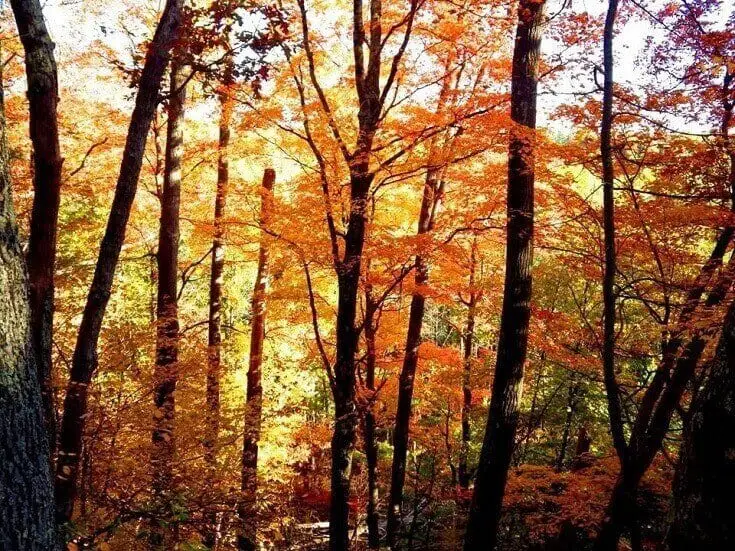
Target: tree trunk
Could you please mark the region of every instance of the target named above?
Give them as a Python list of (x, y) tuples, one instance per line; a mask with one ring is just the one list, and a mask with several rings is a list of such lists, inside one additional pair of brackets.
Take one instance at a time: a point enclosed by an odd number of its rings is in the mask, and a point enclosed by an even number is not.
[(488, 418), (477, 474), (464, 545), (465, 551), (495, 549), (502, 504), (514, 443), (527, 349), (532, 281), (534, 193), (534, 159), (538, 66), (545, 1), (521, 0), (519, 4), (517, 33), (513, 57), (511, 98), (511, 117), (514, 123), (510, 138), (508, 164), (506, 261), (504, 295), (497, 358)]
[(30, 292), (31, 324), (38, 376), (41, 386), (45, 425), (49, 436), (50, 458), (54, 453), (56, 441), (56, 417), (52, 379), (52, 352), (54, 297), (54, 272), (57, 238), (57, 226), (60, 198), (62, 160), (59, 145), (57, 115), (58, 92), (57, 69), (53, 51), (54, 47), (46, 28), (41, 6), (38, 0), (12, 0), (11, 3), (25, 55), (30, 121), (30, 135), (33, 146), (34, 192), (27, 260)]
[[(229, 158), (230, 128), (234, 102), (232, 94), (232, 61), (228, 59), (225, 78), (218, 93), (220, 108), (217, 181), (213, 222), (214, 228), (209, 293), (208, 340), (208, 358), (206, 384), (206, 420), (204, 443), (204, 450), (210, 484), (214, 488), (215, 478), (220, 416), (221, 341), (221, 321), (222, 309), (224, 261), (226, 237), (224, 218), (229, 185)], [(212, 549), (216, 544), (217, 538), (216, 526), (217, 522), (215, 513), (208, 513), (208, 524), (204, 538), (204, 544)]]
[(572, 425), (578, 398), (578, 384), (573, 374), (568, 391), (566, 415), (559, 452), (556, 463), (556, 471), (562, 471), (565, 463)]
[[(426, 259), (422, 254), (417, 254), (414, 262), (415, 286), (411, 302), (403, 365), (400, 376), (398, 392), (398, 401), (393, 438), (393, 455), (387, 529), (388, 542), (391, 548), (395, 547), (399, 535), (407, 454), (409, 439), (410, 421), (415, 377), (417, 366), (426, 299), (423, 287), (428, 283), (428, 265)], [(442, 192), (439, 180), (439, 170), (432, 168), (427, 172), (419, 218), (418, 235), (425, 235), (433, 229), (434, 215), (437, 205), (440, 201)]]
[(468, 489), (471, 479), (471, 475), (468, 465), (469, 444), (471, 439), (470, 422), (470, 415), (472, 402), (471, 381), (471, 373), (475, 323), (476, 310), (478, 299), (478, 293), (475, 287), (475, 278), (477, 259), (477, 238), (475, 237), (472, 243), (469, 286), (470, 297), (466, 303), (468, 310), (465, 331), (463, 337), (463, 370), (462, 383), (463, 399), (461, 415), (461, 423), (462, 431), (458, 470), (459, 484), (462, 489)]
[(379, 549), (380, 545), (379, 518), (378, 506), (379, 500), (378, 475), (377, 471), (378, 463), (378, 447), (376, 435), (376, 419), (374, 410), (376, 394), (375, 378), (376, 358), (376, 343), (377, 321), (375, 316), (379, 307), (374, 298), (370, 284), (367, 284), (365, 292), (365, 308), (364, 333), (366, 348), (366, 353), (365, 387), (370, 391), (369, 402), (364, 412), (363, 425), (363, 435), (367, 467), (368, 491), (366, 510), (366, 522), (368, 533), (368, 549)]
[(106, 307), (110, 297), (114, 274), (124, 240), (127, 223), (135, 196), (148, 132), (159, 98), (160, 83), (169, 59), (169, 52), (178, 35), (182, 0), (168, 0), (153, 40), (149, 47), (129, 128), (113, 202), (80, 326), (72, 363), (71, 376), (67, 388), (59, 442), (59, 450), (56, 468), (56, 493), (57, 521), (61, 524), (71, 521), (78, 475), (78, 467), (86, 420), (88, 387), (97, 366), (97, 346)]
[[(352, 455), (356, 436), (357, 412), (355, 399), (356, 383), (356, 367), (355, 360), (360, 332), (356, 325), (357, 300), (366, 227), (366, 208), (369, 190), (374, 177), (368, 170), (367, 164), (368, 156), (364, 153), (365, 161), (357, 163), (351, 168), (351, 186), (350, 213), (347, 232), (344, 239), (345, 247), (344, 255), (337, 269), (338, 289), (338, 302), (333, 394), (335, 405), (335, 423), (331, 446), (330, 551), (346, 551), (349, 547), (349, 502)], [(364, 146), (368, 152), (370, 147)]]
[(257, 483), (258, 449), (261, 429), (262, 409), (262, 395), (261, 374), (265, 333), (266, 307), (269, 273), (269, 251), (268, 240), (263, 230), (269, 226), (272, 212), (272, 194), (275, 181), (275, 171), (269, 168), (264, 171), (262, 186), (260, 220), (261, 232), (257, 273), (252, 298), (252, 311), (250, 357), (247, 378), (247, 390), (244, 419), (244, 439), (242, 457), (241, 501), (238, 507), (241, 531), (238, 535), (238, 548), (242, 551), (257, 551)]
[(153, 448), (151, 461), (153, 474), (153, 490), (160, 517), (154, 520), (150, 540), (151, 548), (164, 550), (174, 544), (168, 540), (166, 527), (171, 520), (171, 493), (173, 489), (173, 464), (175, 452), (175, 393), (178, 376), (178, 365), (179, 329), (177, 291), (178, 273), (180, 192), (182, 167), (184, 110), (186, 95), (186, 76), (183, 65), (173, 60), (171, 67), (164, 177), (161, 199), (161, 212), (157, 261), (158, 272), (156, 353), (154, 400), (155, 409), (152, 437)]
[[(640, 481), (652, 463), (662, 444), (668, 430), (671, 418), (694, 374), (707, 342), (707, 335), (702, 331), (697, 331), (685, 347), (677, 359), (666, 386), (660, 397), (649, 423), (641, 433), (633, 431), (628, 459), (625, 463), (610, 499), (595, 545), (596, 551), (612, 551), (616, 550), (620, 534), (627, 525), (635, 532), (635, 509), (637, 492)], [(705, 319), (726, 296), (735, 278), (735, 256), (731, 256), (725, 271), (710, 292), (705, 303)]]
[(30, 319), (27, 278), (12, 202), (3, 103), (2, 81), (0, 77), (0, 520), (0, 548), (10, 550), (45, 551), (59, 548), (56, 536), (47, 436), (44, 429), (41, 393), (36, 370)]
[(732, 451), (735, 447), (735, 300), (729, 308), (707, 382), (692, 403), (685, 428), (673, 490), (672, 518), (667, 539), (667, 550), (672, 551), (684, 551), (694, 549), (701, 551), (716, 551), (735, 548), (735, 527), (732, 522), (731, 505), (732, 497), (735, 493), (735, 457)]
[(602, 350), (603, 372), (613, 443), (622, 466), (627, 452), (619, 392), (615, 376), (615, 360), (614, 356), (615, 338), (615, 278), (616, 264), (614, 208), (614, 164), (611, 137), (613, 118), (614, 83), (613, 66), (613, 41), (614, 27), (617, 11), (618, 0), (609, 0), (603, 35), (603, 66), (604, 74), (602, 116), (600, 138), (601, 157), (602, 163), (604, 244), (605, 254), (603, 280), (603, 345)]
[[(414, 269), (415, 288), (412, 295), (403, 364), (399, 380), (398, 399), (393, 438), (393, 455), (387, 526), (388, 543), (391, 548), (395, 547), (399, 535), (405, 478), (406, 463), (415, 375), (418, 364), (418, 352), (420, 344), (426, 300), (423, 287), (427, 284), (429, 270), (426, 257), (420, 252), (415, 256)], [(433, 230), (437, 208), (442, 200), (444, 183), (440, 180), (442, 171), (439, 166), (430, 166), (427, 171), (418, 221), (418, 236), (426, 235)], [(445, 71), (436, 111), (440, 113), (445, 109), (449, 94), (452, 73), (451, 68), (454, 58), (451, 54), (446, 60)], [(433, 139), (430, 145), (429, 164), (435, 162), (437, 140)]]
[[(696, 330), (687, 342), (684, 337), (704, 294), (719, 266), (731, 242), (735, 228), (730, 221), (719, 234), (709, 258), (700, 271), (692, 287), (687, 293), (677, 325), (668, 342), (659, 367), (651, 384), (644, 395), (631, 434), (628, 455), (616, 487), (611, 496), (595, 546), (596, 551), (614, 551), (625, 522), (632, 524), (629, 509), (634, 504), (639, 482), (651, 464), (662, 444), (668, 430), (671, 418), (689, 382), (692, 378), (707, 342), (708, 336), (706, 331)], [(723, 82), (723, 114), (721, 128), (723, 147), (730, 162), (730, 168), (727, 183), (731, 191), (731, 210), (735, 212), (735, 155), (729, 134), (732, 123), (732, 113), (735, 105), (729, 101), (733, 77), (728, 71)], [(735, 257), (731, 256), (723, 273), (712, 286), (704, 304), (703, 321), (712, 313), (714, 308), (725, 299), (735, 275)], [(616, 491), (619, 486), (628, 491)]]

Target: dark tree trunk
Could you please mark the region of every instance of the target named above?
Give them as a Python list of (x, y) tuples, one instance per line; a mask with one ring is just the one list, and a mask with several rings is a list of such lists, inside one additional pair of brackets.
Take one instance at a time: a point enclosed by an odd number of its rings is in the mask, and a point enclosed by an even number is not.
[(459, 457), (458, 474), (460, 488), (468, 489), (471, 481), (471, 475), (468, 465), (469, 444), (471, 439), (470, 416), (472, 401), (471, 381), (472, 359), (476, 310), (479, 296), (477, 292), (475, 279), (477, 260), (477, 241), (476, 236), (472, 242), (469, 289), (470, 295), (466, 305), (468, 309), (465, 331), (463, 337), (463, 366), (462, 387), (463, 399), (461, 415), (461, 444)]
[[(234, 101), (232, 94), (232, 61), (228, 59), (225, 78), (218, 92), (220, 107), (218, 154), (218, 168), (213, 223), (214, 229), (209, 291), (208, 341), (208, 358), (206, 384), (206, 421), (204, 441), (204, 450), (210, 484), (215, 487), (217, 450), (220, 416), (221, 340), (221, 324), (223, 289), (224, 262), (226, 235), (224, 220), (227, 197), (229, 189), (229, 158), (230, 130)], [(209, 512), (208, 523), (204, 537), (204, 544), (211, 549), (217, 544), (216, 514)]]
[(615, 246), (614, 198), (614, 164), (611, 133), (613, 121), (614, 80), (613, 69), (613, 39), (618, 0), (609, 0), (603, 35), (603, 68), (604, 72), (603, 97), (600, 143), (602, 166), (604, 250), (605, 254), (603, 280), (603, 339), (602, 354), (603, 370), (611, 432), (614, 445), (622, 466), (626, 462), (627, 446), (624, 434), (623, 418), (618, 386), (615, 375), (615, 288), (616, 257)]
[[(415, 15), (419, 8), (419, 0), (411, 0), (404, 27), (404, 39), (392, 60), (384, 85), (381, 91), (381, 74), (383, 42), (381, 0), (370, 0), (369, 34), (363, 20), (363, 4), (361, 0), (354, 0), (352, 20), (355, 87), (358, 98), (358, 132), (354, 151), (349, 150), (342, 136), (328, 99), (318, 81), (309, 35), (307, 8), (304, 0), (297, 0), (300, 13), (303, 49), (309, 66), (308, 75), (332, 135), (349, 170), (349, 215), (344, 233), (337, 231), (331, 205), (331, 199), (325, 159), (312, 138), (308, 117), (303, 121), (305, 135), (320, 168), (333, 263), (337, 275), (338, 299), (336, 322), (336, 355), (333, 368), (322, 348), (322, 356), (329, 375), (335, 406), (335, 421), (331, 450), (331, 490), (329, 527), (330, 551), (347, 551), (349, 544), (349, 502), (351, 465), (358, 421), (356, 402), (356, 355), (361, 328), (356, 325), (357, 302), (367, 222), (367, 205), (375, 173), (370, 168), (375, 133), (381, 123), (381, 116), (388, 94), (396, 82), (396, 75), (411, 34)], [(303, 82), (297, 80), (302, 109), (306, 109)], [(369, 52), (366, 68), (364, 48), (367, 43)], [(340, 237), (344, 244), (340, 248)]]
[(578, 469), (584, 465), (584, 456), (590, 452), (591, 444), (592, 440), (585, 425), (582, 425), (579, 429), (577, 435), (577, 441), (575, 449), (574, 458), (572, 465), (572, 470)]
[[(337, 331), (333, 392), (335, 404), (335, 424), (331, 447), (330, 551), (346, 551), (349, 547), (349, 503), (351, 470), (357, 423), (357, 411), (355, 398), (356, 384), (356, 366), (355, 359), (360, 331), (355, 325), (362, 257), (366, 227), (366, 207), (370, 188), (374, 175), (368, 172), (367, 161), (351, 167), (351, 184), (350, 215), (346, 234), (344, 255), (337, 269), (338, 289)], [(365, 158), (369, 148), (365, 147)]]
[(50, 456), (54, 453), (56, 441), (56, 417), (52, 379), (52, 353), (54, 294), (54, 270), (56, 254), (57, 226), (60, 198), (62, 160), (59, 145), (57, 115), (58, 92), (57, 71), (53, 50), (54, 46), (46, 28), (41, 6), (38, 0), (12, 0), (11, 4), (25, 53), (30, 121), (30, 135), (33, 146), (34, 192), (27, 260), (30, 292), (31, 324), (38, 376), (41, 386), (45, 425), (49, 436)]
[(36, 371), (30, 322), (30, 309), (28, 299), (28, 282), (12, 203), (3, 104), (2, 79), (0, 78), (0, 340), (3, 346), (0, 355), (0, 548), (10, 550), (45, 551), (59, 548), (56, 536), (47, 436), (44, 429), (41, 393)]
[(557, 457), (556, 466), (556, 471), (562, 471), (565, 463), (570, 436), (575, 412), (577, 405), (579, 387), (576, 381), (576, 377), (573, 376), (568, 391), (568, 397), (567, 401), (566, 414), (559, 453)]
[[(633, 431), (630, 442), (630, 451), (612, 494), (595, 545), (596, 551), (612, 551), (616, 550), (621, 531), (628, 525), (635, 535), (636, 529), (635, 509), (638, 486), (659, 450), (668, 431), (671, 418), (694, 374), (707, 342), (707, 334), (702, 331), (697, 331), (679, 355), (671, 372), (664, 391), (662, 392), (648, 424), (641, 432)], [(730, 288), (735, 275), (735, 256), (731, 256), (725, 271), (710, 292), (705, 303), (705, 310), (711, 314), (714, 308), (721, 303)]]
[(378, 506), (379, 500), (378, 475), (378, 445), (376, 436), (375, 397), (376, 342), (377, 324), (376, 315), (379, 307), (374, 298), (370, 284), (367, 284), (365, 292), (365, 306), (364, 335), (366, 348), (365, 371), (365, 386), (370, 393), (369, 400), (364, 413), (363, 424), (363, 435), (367, 467), (368, 491), (366, 510), (366, 522), (368, 533), (368, 549), (379, 549), (380, 545), (379, 518)]
[[(399, 533), (401, 521), (401, 510), (405, 480), (406, 462), (409, 438), (411, 411), (415, 377), (418, 361), (426, 299), (423, 287), (428, 283), (429, 269), (425, 256), (417, 254), (414, 264), (414, 277), (415, 289), (412, 295), (405, 349), (404, 359), (400, 376), (398, 392), (398, 401), (393, 438), (393, 455), (387, 529), (388, 542), (391, 547), (395, 547)], [(436, 168), (430, 168), (427, 173), (419, 216), (418, 235), (424, 235), (433, 230), (436, 208), (441, 200), (443, 186), (439, 179), (441, 171)]]
[(532, 280), (534, 213), (534, 160), (538, 64), (545, 5), (545, 1), (521, 0), (518, 9), (518, 22), (512, 68), (511, 117), (514, 123), (510, 138), (508, 163), (507, 214), (507, 238), (504, 295), (497, 358), (488, 418), (477, 474), (464, 545), (465, 551), (495, 549), (503, 499), (514, 443), (527, 349)]
[[(261, 374), (265, 333), (266, 307), (269, 273), (269, 246), (265, 232), (261, 230), (258, 267), (252, 298), (252, 314), (249, 368), (247, 375), (247, 389), (244, 420), (244, 439), (242, 457), (241, 501), (238, 507), (238, 514), (240, 521), (240, 532), (238, 536), (238, 548), (242, 551), (257, 551), (257, 485), (258, 451), (261, 430), (262, 408), (262, 395)], [(262, 186), (260, 221), (261, 228), (265, 229), (269, 226), (272, 212), (272, 194), (275, 181), (275, 171), (269, 168), (264, 171)]]
[(669, 551), (717, 551), (735, 548), (735, 528), (732, 517), (732, 499), (735, 494), (735, 457), (732, 451), (735, 447), (735, 300), (730, 305), (713, 361), (709, 378), (691, 406), (682, 444), (674, 483), (671, 522), (666, 546)]
[[(676, 327), (667, 343), (660, 365), (651, 384), (644, 395), (631, 433), (629, 449), (618, 481), (610, 499), (596, 543), (596, 551), (612, 551), (616, 549), (620, 534), (627, 522), (635, 530), (635, 523), (630, 511), (635, 502), (638, 484), (658, 453), (668, 430), (671, 418), (689, 382), (692, 378), (705, 347), (709, 336), (707, 331), (696, 330), (687, 342), (684, 338), (697, 309), (732, 240), (735, 229), (731, 222), (719, 234), (709, 258), (700, 271), (692, 287), (687, 293)], [(731, 210), (735, 212), (735, 155), (729, 134), (732, 123), (732, 115), (735, 105), (729, 99), (732, 92), (733, 77), (728, 71), (723, 82), (723, 114), (721, 128), (722, 146), (731, 163), (727, 183), (731, 191)], [(713, 309), (726, 297), (735, 273), (735, 257), (731, 257), (722, 275), (712, 284), (704, 306), (703, 320), (712, 314)]]
[(127, 223), (135, 196), (148, 132), (159, 98), (160, 84), (169, 59), (169, 52), (178, 34), (182, 0), (168, 0), (147, 55), (140, 81), (134, 110), (132, 115), (113, 202), (80, 326), (72, 363), (71, 375), (66, 394), (59, 443), (59, 450), (56, 468), (56, 492), (57, 522), (63, 524), (71, 520), (77, 483), (79, 462), (86, 420), (88, 388), (97, 365), (97, 346), (119, 256), (124, 240)]
[(161, 199), (161, 211), (157, 260), (158, 275), (156, 343), (156, 354), (154, 400), (155, 410), (152, 437), (153, 448), (151, 461), (153, 474), (153, 488), (155, 501), (160, 508), (160, 518), (154, 519), (150, 541), (151, 547), (155, 549), (166, 549), (172, 546), (165, 528), (169, 523), (171, 515), (170, 496), (173, 486), (173, 466), (175, 451), (175, 393), (178, 376), (179, 329), (177, 291), (178, 271), (180, 198), (183, 145), (183, 133), (186, 75), (182, 64), (173, 60), (171, 67), (164, 177)]
[[(395, 547), (399, 535), (405, 478), (406, 463), (410, 429), (410, 423), (415, 376), (418, 365), (418, 354), (421, 338), (426, 299), (423, 287), (428, 283), (429, 269), (426, 258), (420, 253), (415, 256), (414, 269), (415, 288), (412, 294), (403, 364), (399, 379), (398, 400), (393, 437), (393, 455), (387, 524), (387, 535), (389, 546)], [(430, 146), (429, 159), (430, 166), (427, 171), (419, 214), (417, 235), (421, 236), (431, 232), (434, 226), (436, 212), (443, 195), (442, 171), (440, 167), (431, 165), (437, 152), (437, 139), (433, 139)], [(447, 59), (436, 111), (440, 113), (445, 109), (450, 90), (453, 56), (450, 55)]]

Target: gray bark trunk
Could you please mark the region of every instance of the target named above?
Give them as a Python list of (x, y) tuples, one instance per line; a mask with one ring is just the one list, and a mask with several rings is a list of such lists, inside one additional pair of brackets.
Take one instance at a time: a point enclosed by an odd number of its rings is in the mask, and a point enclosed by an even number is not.
[(32, 346), (28, 292), (28, 282), (12, 204), (2, 96), (2, 82), (0, 78), (0, 548), (9, 550), (40, 551), (52, 550), (57, 548), (47, 436), (44, 427), (41, 395)]
[(735, 493), (735, 380), (735, 300), (730, 305), (707, 382), (692, 404), (684, 433), (673, 490), (672, 519), (666, 546), (669, 551), (717, 551), (735, 548), (735, 525), (732, 520), (732, 500)]

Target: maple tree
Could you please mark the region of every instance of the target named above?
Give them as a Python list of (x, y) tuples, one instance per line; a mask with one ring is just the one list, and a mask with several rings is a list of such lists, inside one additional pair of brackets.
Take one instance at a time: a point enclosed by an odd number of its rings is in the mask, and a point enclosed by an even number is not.
[(500, 549), (724, 549), (732, 545), (731, 524), (724, 515), (731, 499), (735, 198), (735, 10), (722, 0), (612, 0), (594, 7), (553, 0), (331, 0), (118, 2), (13, 0), (0, 7), (0, 121), (0, 547), (11, 549)]

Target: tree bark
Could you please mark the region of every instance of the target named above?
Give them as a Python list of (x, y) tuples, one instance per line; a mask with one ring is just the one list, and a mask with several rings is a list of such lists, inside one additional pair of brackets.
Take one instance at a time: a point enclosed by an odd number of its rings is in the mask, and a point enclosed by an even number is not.
[(242, 456), (241, 500), (238, 507), (238, 514), (240, 521), (240, 532), (238, 536), (238, 549), (242, 551), (254, 551), (258, 550), (257, 539), (257, 485), (258, 451), (261, 430), (262, 408), (262, 389), (261, 378), (266, 315), (269, 272), (269, 251), (268, 240), (263, 230), (269, 226), (272, 212), (272, 194), (275, 181), (275, 171), (268, 167), (264, 172), (261, 196), (260, 224), (261, 232), (257, 273), (252, 298), (252, 311), (250, 355), (247, 377), (247, 389), (244, 420), (244, 438)]
[(465, 551), (495, 549), (502, 504), (514, 443), (527, 349), (532, 281), (534, 213), (534, 161), (538, 64), (545, 5), (545, 1), (521, 0), (518, 9), (518, 22), (512, 66), (511, 115), (514, 124), (511, 131), (508, 162), (506, 269), (497, 358), (488, 418), (477, 474), (464, 545)]
[[(409, 436), (414, 381), (417, 367), (426, 299), (423, 289), (428, 282), (429, 270), (427, 260), (423, 254), (417, 254), (414, 263), (414, 279), (415, 289), (412, 295), (409, 316), (404, 358), (399, 380), (397, 408), (393, 436), (393, 455), (387, 529), (388, 542), (391, 548), (395, 547), (399, 536)], [(418, 235), (425, 235), (433, 229), (435, 206), (440, 200), (439, 170), (430, 167), (426, 177), (419, 216)]]
[(36, 370), (28, 295), (28, 281), (12, 203), (8, 152), (6, 140), (2, 85), (0, 77), (0, 520), (0, 548), (9, 550), (46, 551), (60, 548), (56, 536), (47, 436), (44, 428), (41, 392)]
[[(628, 457), (614, 488), (595, 545), (596, 551), (614, 551), (617, 547), (618, 541), (623, 528), (628, 526), (635, 531), (635, 511), (637, 492), (640, 482), (653, 461), (661, 446), (668, 430), (671, 418), (694, 374), (709, 337), (706, 330), (698, 330), (691, 338), (677, 359), (668, 381), (651, 416), (650, 423), (640, 433), (634, 430), (631, 436)], [(731, 256), (723, 274), (711, 290), (705, 302), (705, 317), (713, 312), (726, 296), (735, 278), (735, 256)]]
[(153, 446), (151, 462), (153, 474), (153, 490), (156, 503), (160, 508), (160, 517), (154, 520), (149, 542), (153, 549), (166, 549), (172, 546), (165, 528), (169, 523), (171, 515), (171, 492), (173, 488), (173, 466), (175, 451), (175, 393), (178, 376), (179, 329), (177, 296), (179, 237), (179, 222), (183, 143), (183, 128), (187, 77), (182, 64), (175, 60), (171, 63), (170, 85), (163, 189), (161, 197), (161, 212), (157, 258), (158, 280), (156, 315), (156, 353), (153, 426), (152, 439)]
[(572, 379), (569, 386), (567, 400), (566, 415), (559, 452), (556, 463), (556, 471), (562, 472), (566, 458), (573, 420), (577, 405), (579, 388), (575, 375), (572, 375)]
[(352, 455), (356, 436), (357, 410), (355, 398), (356, 384), (356, 367), (355, 360), (360, 332), (355, 323), (362, 258), (366, 227), (366, 207), (369, 190), (375, 175), (368, 172), (367, 155), (369, 148), (365, 148), (365, 161), (357, 164), (351, 170), (351, 195), (348, 227), (345, 237), (345, 253), (337, 269), (338, 295), (336, 353), (333, 392), (335, 407), (335, 423), (331, 449), (331, 456), (330, 551), (346, 551), (349, 547), (349, 502)]
[(136, 101), (129, 128), (114, 197), (78, 334), (65, 401), (60, 433), (55, 485), (56, 491), (57, 523), (64, 524), (71, 520), (77, 483), (79, 462), (86, 420), (88, 387), (97, 366), (97, 346), (119, 256), (124, 240), (127, 223), (135, 196), (148, 132), (159, 97), (160, 84), (169, 58), (169, 52), (178, 35), (182, 0), (168, 0), (149, 48), (139, 85)]
[(670, 551), (684, 551), (694, 549), (701, 551), (716, 551), (735, 548), (735, 527), (732, 522), (731, 507), (732, 497), (735, 492), (735, 457), (732, 451), (735, 447), (735, 300), (730, 305), (713, 361), (709, 378), (691, 406), (682, 444), (673, 489), (672, 513), (666, 548)]
[[(393, 453), (387, 527), (388, 546), (395, 547), (400, 529), (407, 454), (409, 439), (411, 414), (415, 375), (418, 365), (418, 351), (420, 346), (426, 298), (423, 289), (429, 281), (429, 267), (425, 255), (419, 252), (414, 260), (414, 280), (415, 288), (412, 294), (403, 364), (399, 379), (398, 400), (393, 437)], [(430, 142), (429, 165), (426, 176), (419, 215), (417, 235), (421, 236), (429, 233), (433, 230), (437, 208), (441, 202), (445, 183), (441, 180), (442, 168), (433, 164), (437, 153), (438, 136)], [(439, 95), (436, 111), (441, 114), (444, 110), (449, 96), (454, 55), (448, 55), (445, 64), (445, 73)]]
[(376, 435), (375, 399), (376, 395), (375, 377), (376, 361), (376, 342), (377, 324), (376, 315), (380, 306), (375, 299), (371, 285), (367, 283), (365, 291), (365, 305), (364, 336), (366, 348), (365, 371), (365, 385), (370, 393), (369, 400), (363, 416), (363, 435), (367, 467), (368, 491), (366, 510), (366, 522), (368, 533), (368, 549), (380, 549), (379, 515), (378, 507), (379, 501), (378, 472), (378, 445)]
[(603, 35), (603, 68), (604, 74), (602, 115), (600, 137), (600, 145), (602, 166), (604, 250), (605, 254), (603, 276), (603, 344), (602, 351), (603, 373), (613, 443), (622, 466), (626, 462), (627, 446), (624, 434), (624, 428), (619, 388), (615, 376), (615, 288), (616, 257), (615, 246), (614, 197), (614, 163), (611, 135), (613, 120), (614, 80), (613, 70), (614, 66), (613, 46), (614, 26), (617, 13), (618, 0), (609, 0)]
[[(224, 80), (218, 92), (220, 107), (218, 154), (218, 168), (213, 223), (214, 227), (209, 293), (208, 342), (208, 358), (206, 382), (206, 420), (204, 443), (204, 450), (210, 484), (215, 485), (216, 471), (217, 445), (219, 434), (220, 412), (221, 344), (221, 323), (223, 288), (224, 260), (226, 240), (226, 230), (224, 220), (226, 204), (229, 188), (229, 158), (230, 130), (234, 101), (232, 94), (232, 60), (228, 58)], [(217, 543), (216, 514), (208, 513), (208, 524), (204, 538), (204, 544), (212, 549)]]
[[(345, 232), (338, 232), (331, 207), (331, 197), (325, 159), (313, 139), (307, 115), (303, 122), (305, 135), (319, 166), (333, 263), (337, 277), (336, 356), (332, 366), (322, 348), (322, 356), (329, 376), (335, 407), (335, 420), (331, 450), (331, 490), (329, 527), (330, 551), (347, 551), (349, 544), (349, 504), (351, 465), (358, 423), (356, 401), (356, 355), (361, 328), (356, 325), (357, 303), (367, 222), (367, 205), (375, 173), (370, 166), (373, 153), (373, 142), (389, 92), (395, 84), (397, 72), (412, 32), (415, 15), (419, 8), (419, 0), (412, 0), (405, 20), (403, 40), (392, 60), (384, 85), (381, 91), (381, 74), (383, 43), (381, 0), (370, 0), (369, 41), (363, 20), (363, 5), (361, 0), (354, 0), (352, 20), (355, 87), (357, 94), (357, 114), (358, 130), (355, 148), (351, 152), (343, 139), (327, 97), (318, 81), (313, 51), (310, 44), (306, 4), (304, 0), (297, 0), (300, 13), (303, 49), (308, 63), (308, 77), (318, 98), (321, 110), (337, 146), (349, 170), (349, 213)], [(296, 78), (302, 110), (306, 111), (303, 82)], [(367, 44), (369, 53), (366, 67), (363, 48)]]
[(59, 144), (57, 115), (58, 93), (57, 69), (53, 51), (55, 46), (47, 32), (41, 6), (38, 0), (11, 0), (12, 7), (25, 55), (30, 121), (30, 135), (33, 146), (33, 176), (34, 194), (27, 259), (30, 292), (31, 324), (38, 376), (41, 386), (45, 425), (49, 436), (50, 457), (53, 457), (56, 441), (56, 417), (52, 379), (52, 354), (54, 295), (54, 270), (56, 254), (58, 215), (60, 199), (62, 161)]
[[(735, 228), (730, 220), (718, 236), (709, 259), (703, 266), (691, 289), (687, 293), (676, 327), (668, 341), (658, 369), (651, 384), (644, 395), (631, 434), (628, 452), (609, 502), (595, 545), (596, 551), (615, 551), (621, 532), (625, 524), (634, 524), (631, 519), (631, 511), (634, 506), (639, 483), (658, 452), (668, 431), (671, 418), (689, 382), (694, 374), (709, 337), (708, 332), (698, 329), (686, 340), (686, 334), (704, 295), (732, 240)], [(730, 162), (730, 168), (727, 183), (731, 191), (731, 211), (735, 211), (735, 155), (729, 134), (732, 123), (732, 114), (735, 106), (731, 100), (733, 77), (728, 71), (724, 78), (722, 90), (723, 102), (723, 115), (721, 123), (721, 136), (724, 150)], [(735, 275), (735, 257), (731, 256), (723, 273), (712, 285), (704, 304), (703, 321), (726, 296)]]

